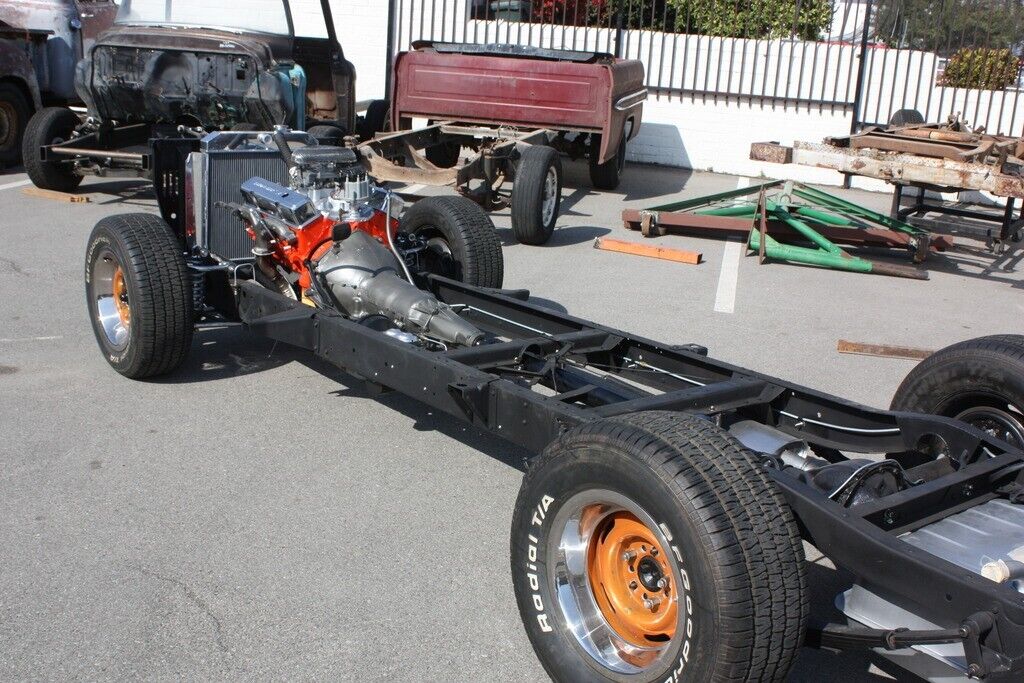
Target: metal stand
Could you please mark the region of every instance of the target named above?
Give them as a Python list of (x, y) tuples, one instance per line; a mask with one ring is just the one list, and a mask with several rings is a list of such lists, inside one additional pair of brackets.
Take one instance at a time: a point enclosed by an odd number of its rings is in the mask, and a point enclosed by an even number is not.
[(989, 248), (993, 250), (1005, 250), (1005, 243), (1009, 241), (1020, 242), (1024, 234), (1024, 205), (1014, 217), (1016, 198), (1006, 197), (1006, 205), (1001, 214), (990, 211), (984, 211), (947, 206), (940, 203), (928, 203), (925, 198), (925, 187), (918, 185), (911, 185), (919, 190), (913, 204), (905, 208), (901, 206), (904, 188), (910, 186), (902, 184), (895, 184), (891, 203), (890, 216), (898, 220), (904, 220), (912, 216), (923, 215), (932, 212), (990, 222), (999, 223), (999, 231), (996, 236), (991, 229), (987, 232)]

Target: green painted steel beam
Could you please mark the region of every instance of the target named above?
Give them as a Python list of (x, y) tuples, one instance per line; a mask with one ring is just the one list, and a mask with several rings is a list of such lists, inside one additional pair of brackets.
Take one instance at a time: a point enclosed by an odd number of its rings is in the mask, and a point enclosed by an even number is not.
[(842, 253), (842, 249), (802, 221), (794, 217), (788, 212), (781, 210), (769, 211), (770, 216), (782, 221), (791, 227), (809, 241), (816, 245), (819, 249), (834, 255)]
[(696, 198), (652, 207), (644, 210), (652, 212), (658, 212), (663, 211), (667, 212), (682, 211), (730, 199), (759, 193), (763, 190), (781, 186), (784, 181), (773, 181), (760, 184)]
[[(845, 256), (820, 249), (789, 245), (780, 243), (770, 236), (766, 234), (765, 245), (765, 255), (769, 258), (785, 261), (813, 265), (854, 272), (868, 273), (872, 272), (872, 262), (861, 258)], [(760, 251), (760, 233), (752, 230), (748, 244), (753, 251)]]
[(928, 232), (903, 221), (898, 220), (814, 188), (803, 185), (796, 185), (793, 193), (805, 200), (830, 209), (840, 213), (865, 219), (893, 230), (916, 236), (926, 235)]

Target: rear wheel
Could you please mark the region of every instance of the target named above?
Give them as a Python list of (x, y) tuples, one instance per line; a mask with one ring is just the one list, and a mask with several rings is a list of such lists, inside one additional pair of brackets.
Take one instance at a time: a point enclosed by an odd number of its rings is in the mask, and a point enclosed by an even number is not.
[(21, 160), (22, 152), (22, 139), (31, 114), (31, 106), (20, 88), (11, 83), (0, 83), (0, 165), (15, 164)]
[(191, 283), (180, 245), (167, 224), (160, 217), (149, 214), (121, 214), (102, 219), (93, 230), (89, 240), (85, 266), (86, 295), (93, 329), (101, 350), (112, 367), (127, 378), (139, 379), (168, 373), (180, 365), (190, 349), (194, 326), (194, 317)]
[(707, 420), (676, 413), (650, 412), (586, 423), (557, 438), (532, 465), (522, 485), (513, 518), (511, 548), (513, 581), (522, 620), (539, 659), (554, 680), (665, 681), (783, 681), (801, 643), (808, 611), (800, 536), (790, 509), (753, 454)]
[(909, 373), (895, 393), (891, 405), (893, 410), (934, 414), (961, 420), (1019, 448), (1024, 448), (1024, 335), (996, 335), (968, 340), (945, 348), (926, 358)]
[(69, 140), (80, 122), (78, 116), (72, 110), (62, 107), (49, 107), (38, 111), (30, 120), (24, 135), (23, 148), (23, 160), (26, 172), (34, 184), (41, 189), (69, 192), (78, 187), (84, 178), (75, 172), (69, 162), (52, 160), (42, 161), (41, 150), (43, 146), (55, 144)]
[(503, 279), (503, 253), (493, 223), (481, 207), (465, 197), (444, 196), (426, 198), (418, 201), (406, 211), (401, 220), (400, 231), (425, 239), (427, 248), (420, 256), (421, 266), (428, 272), (459, 280), (475, 286), (501, 288)]
[(518, 241), (531, 245), (541, 245), (549, 240), (554, 230), (559, 213), (562, 184), (562, 170), (560, 158), (556, 150), (548, 146), (532, 145), (524, 149), (516, 168), (511, 201), (511, 219), (513, 231)]
[(626, 143), (624, 134), (620, 136), (615, 156), (603, 163), (598, 163), (602, 138), (600, 134), (593, 134), (590, 139), (588, 158), (589, 162), (589, 172), (592, 184), (594, 188), (607, 191), (614, 190), (618, 187), (625, 167), (626, 151)]
[(388, 130), (389, 126), (390, 104), (387, 100), (373, 100), (369, 104), (362, 119), (360, 129), (360, 137), (364, 140), (372, 139), (380, 132)]

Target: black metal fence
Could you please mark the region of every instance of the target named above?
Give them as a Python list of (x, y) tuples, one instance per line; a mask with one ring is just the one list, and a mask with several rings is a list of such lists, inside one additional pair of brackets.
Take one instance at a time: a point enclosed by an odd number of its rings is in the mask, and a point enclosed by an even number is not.
[(823, 108), (831, 112), (852, 112), (853, 127), (889, 121), (900, 110), (917, 110), (925, 120), (936, 121), (955, 113), (993, 133), (1024, 134), (1024, 106), (1017, 106), (1021, 98), (1019, 53), (1024, 33), (1024, 5), (1018, 0), (641, 0), (390, 0), (391, 45), (396, 52), (421, 39), (445, 42), (507, 43), (604, 52), (644, 62), (648, 87), (666, 94), (709, 100), (742, 100), (768, 106)]

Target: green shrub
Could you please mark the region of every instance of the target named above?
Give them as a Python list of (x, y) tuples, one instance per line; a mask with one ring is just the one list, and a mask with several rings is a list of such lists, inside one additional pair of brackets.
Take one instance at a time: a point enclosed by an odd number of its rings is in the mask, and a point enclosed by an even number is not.
[(821, 34), (830, 24), (832, 16), (832, 4), (827, 0), (669, 0), (676, 8), (676, 29), (681, 32), (729, 37), (761, 38), (775, 38), (792, 37), (807, 40), (818, 40)]
[(833, 10), (830, 0), (533, 0), (530, 14), (532, 21), (568, 25), (619, 26), (623, 28), (755, 39), (792, 37), (807, 40), (817, 40), (830, 25)]
[(952, 87), (994, 90), (1001, 90), (1016, 83), (1022, 61), (1008, 49), (976, 48), (962, 48), (953, 54), (939, 80), (939, 84)]

